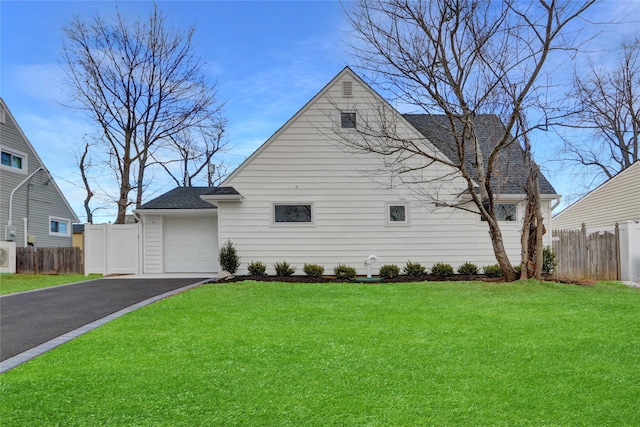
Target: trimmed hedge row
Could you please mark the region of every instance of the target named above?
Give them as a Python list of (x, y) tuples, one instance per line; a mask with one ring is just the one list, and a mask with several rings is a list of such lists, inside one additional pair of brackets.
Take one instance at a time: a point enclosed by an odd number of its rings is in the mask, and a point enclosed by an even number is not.
[[(420, 264), (409, 260), (404, 266), (402, 270), (405, 276), (417, 278), (430, 274), (440, 279), (446, 279), (454, 276), (454, 269), (450, 264), (442, 263), (437, 263), (432, 266), (428, 274), (426, 268)], [(221, 249), (219, 255), (219, 262), (224, 271), (234, 274), (240, 265), (240, 259), (232, 242), (229, 239)], [(333, 269), (336, 278), (344, 280), (351, 280), (355, 278), (357, 273), (356, 268), (340, 264)], [(555, 254), (551, 248), (545, 248), (543, 253), (544, 257), (543, 273), (550, 274), (556, 266)], [(297, 268), (284, 261), (274, 263), (276, 276), (283, 277), (293, 276)], [(379, 271), (379, 276), (384, 279), (392, 279), (400, 276), (400, 268), (396, 265), (382, 265)], [(246, 266), (251, 276), (266, 276), (266, 265), (260, 261), (252, 261)], [(324, 275), (324, 266), (304, 263), (303, 272), (308, 276), (318, 278)], [(469, 276), (477, 275), (479, 271), (478, 266), (470, 262), (466, 262), (458, 267), (457, 274)], [(491, 278), (498, 278), (503, 276), (503, 272), (498, 263), (482, 267), (484, 275)]]

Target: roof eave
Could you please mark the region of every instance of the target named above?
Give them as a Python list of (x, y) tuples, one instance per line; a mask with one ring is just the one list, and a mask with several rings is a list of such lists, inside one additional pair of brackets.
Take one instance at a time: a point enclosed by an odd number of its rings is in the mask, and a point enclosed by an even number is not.
[(240, 202), (243, 200), (243, 196), (240, 194), (225, 194), (223, 195), (200, 195), (199, 197), (203, 200), (210, 203), (222, 201), (233, 201)]
[(213, 213), (217, 213), (217, 208), (213, 206), (211, 208), (177, 209), (137, 209), (132, 212), (137, 215), (193, 215)]

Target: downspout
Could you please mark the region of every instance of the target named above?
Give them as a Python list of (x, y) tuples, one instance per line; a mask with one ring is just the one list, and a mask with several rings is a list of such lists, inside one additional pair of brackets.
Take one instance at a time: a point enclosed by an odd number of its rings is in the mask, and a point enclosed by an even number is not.
[(13, 227), (12, 222), (12, 216), (13, 198), (15, 193), (20, 187), (26, 183), (37, 173), (42, 170), (45, 170), (44, 167), (39, 167), (33, 172), (19, 184), (14, 188), (10, 194), (9, 201), (9, 211), (8, 216), (7, 231), (5, 234), (5, 239), (9, 233), (9, 235), (14, 236), (16, 231), (12, 231)]

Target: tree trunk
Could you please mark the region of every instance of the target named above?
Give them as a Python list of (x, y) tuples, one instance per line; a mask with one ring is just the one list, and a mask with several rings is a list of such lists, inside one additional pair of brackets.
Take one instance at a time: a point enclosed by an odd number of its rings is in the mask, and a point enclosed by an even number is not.
[(118, 210), (117, 217), (115, 223), (118, 224), (124, 224), (125, 220), (126, 212), (128, 204), (128, 195), (131, 189), (130, 180), (130, 173), (131, 161), (127, 159), (123, 164), (123, 169), (122, 180), (120, 186), (119, 198), (117, 204)]
[(488, 219), (489, 231), (491, 238), (493, 250), (497, 261), (503, 272), (505, 280), (510, 282), (511, 281), (517, 280), (517, 274), (515, 270), (512, 266), (505, 249), (503, 239), (501, 232), (492, 219)]
[(131, 190), (130, 178), (131, 172), (131, 166), (133, 162), (130, 155), (131, 145), (131, 132), (125, 133), (124, 154), (122, 160), (121, 159), (122, 164), (121, 179), (119, 197), (117, 204), (118, 210), (116, 221), (115, 224), (124, 224), (128, 203), (128, 196)]

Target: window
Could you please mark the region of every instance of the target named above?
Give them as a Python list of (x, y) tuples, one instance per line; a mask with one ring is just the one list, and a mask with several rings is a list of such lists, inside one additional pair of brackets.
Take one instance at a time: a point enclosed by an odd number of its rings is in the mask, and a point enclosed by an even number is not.
[(49, 235), (53, 236), (66, 237), (71, 237), (71, 220), (67, 219), (53, 217), (49, 217), (50, 227), (49, 231)]
[(312, 204), (276, 204), (274, 207), (274, 223), (312, 223)]
[(1, 162), (2, 166), (14, 169), (21, 171), (25, 170), (24, 156), (18, 154), (3, 150), (1, 153)]
[(408, 208), (406, 204), (393, 203), (395, 204), (387, 204), (387, 212), (388, 216), (387, 219), (387, 223), (393, 225), (404, 225), (408, 224)]
[(356, 128), (356, 113), (354, 112), (342, 112), (341, 115), (341, 128), (349, 129), (353, 129)]
[[(511, 204), (501, 203), (499, 204), (495, 204), (494, 206), (496, 217), (498, 221), (511, 222), (515, 222), (517, 219), (517, 213), (516, 204)], [(483, 217), (481, 217), (482, 222), (487, 220)]]

